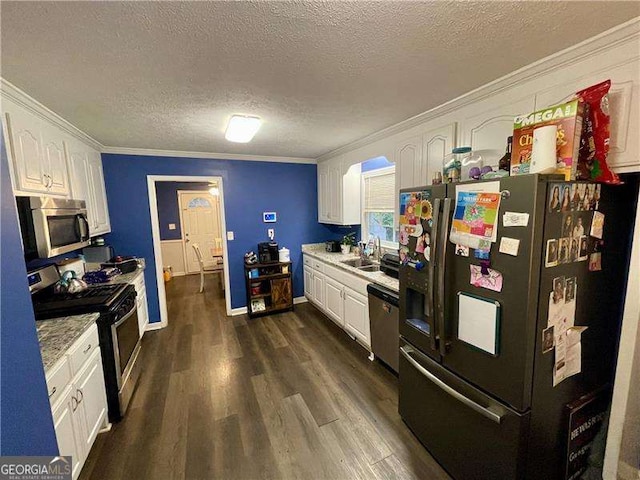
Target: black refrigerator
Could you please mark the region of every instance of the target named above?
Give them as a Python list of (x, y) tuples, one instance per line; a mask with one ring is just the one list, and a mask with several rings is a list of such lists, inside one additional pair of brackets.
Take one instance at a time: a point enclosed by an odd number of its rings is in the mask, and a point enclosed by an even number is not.
[[(418, 187), (400, 190), (400, 324), (399, 411), (404, 421), (441, 465), (456, 479), (537, 479), (578, 478), (587, 460), (589, 450), (573, 443), (588, 444), (582, 425), (571, 434), (572, 409), (596, 397), (605, 411), (614, 374), (637, 196), (637, 178), (631, 178), (621, 187), (566, 181), (557, 175), (524, 175), (485, 181)], [(499, 198), (494, 229), (490, 228), (491, 212), (470, 208), (463, 197), (466, 191), (477, 191), (473, 201)], [(603, 423), (604, 414), (593, 415), (588, 426), (593, 430)], [(464, 233), (482, 231), (483, 240)], [(477, 229), (479, 217), (485, 222)]]

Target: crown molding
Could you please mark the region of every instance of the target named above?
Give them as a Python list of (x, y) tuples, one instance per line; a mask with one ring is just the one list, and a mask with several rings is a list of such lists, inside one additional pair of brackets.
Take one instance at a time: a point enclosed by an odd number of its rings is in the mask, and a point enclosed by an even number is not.
[(171, 150), (119, 147), (105, 146), (102, 149), (102, 153), (126, 155), (145, 156), (174, 157), (186, 158), (207, 159), (228, 160), (251, 161), (279, 163), (316, 164), (316, 159), (299, 157), (272, 156), (207, 152)]
[(422, 124), (472, 103), (480, 101), (509, 88), (524, 80), (531, 80), (553, 70), (579, 62), (588, 56), (624, 43), (638, 42), (640, 38), (640, 17), (636, 17), (609, 30), (539, 60), (442, 104), (408, 119), (373, 133), (339, 148), (333, 150), (322, 155), (317, 158), (318, 163), (355, 150)]
[(0, 77), (0, 92), (2, 97), (9, 99), (44, 120), (56, 126), (65, 132), (99, 151), (103, 148), (102, 144), (84, 132), (79, 129), (59, 115), (5, 79)]

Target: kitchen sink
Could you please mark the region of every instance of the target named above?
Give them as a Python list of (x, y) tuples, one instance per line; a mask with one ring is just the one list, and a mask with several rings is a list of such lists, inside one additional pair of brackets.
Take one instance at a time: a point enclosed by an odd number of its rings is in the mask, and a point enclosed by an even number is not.
[(380, 266), (376, 264), (372, 264), (370, 265), (363, 266), (361, 267), (357, 267), (360, 271), (375, 272), (380, 271)]
[(362, 267), (377, 266), (379, 266), (377, 264), (372, 261), (368, 259), (358, 258), (354, 258), (356, 259), (351, 259), (342, 261), (340, 262), (350, 266), (361, 269)]

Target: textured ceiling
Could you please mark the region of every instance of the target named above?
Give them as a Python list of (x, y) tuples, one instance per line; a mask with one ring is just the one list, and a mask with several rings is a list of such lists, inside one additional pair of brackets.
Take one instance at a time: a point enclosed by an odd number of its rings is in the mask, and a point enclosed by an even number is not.
[[(315, 157), (440, 104), (525, 65), (603, 31), (640, 14), (640, 2), (311, 2), (1, 2), (2, 76), (105, 145), (126, 147), (304, 157)], [(232, 144), (223, 139), (227, 119), (234, 113), (259, 115), (265, 122), (251, 144)]]

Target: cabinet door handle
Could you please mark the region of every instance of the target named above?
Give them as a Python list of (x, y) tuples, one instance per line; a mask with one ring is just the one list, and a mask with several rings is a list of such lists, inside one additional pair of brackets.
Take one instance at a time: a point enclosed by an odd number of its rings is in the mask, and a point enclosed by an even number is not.
[(83, 350), (83, 354), (85, 354), (92, 348), (92, 344), (88, 344), (88, 346)]
[(55, 385), (51, 391), (48, 396), (49, 396), (50, 399), (56, 392), (57, 390), (57, 388)]
[(78, 389), (77, 388), (77, 392), (80, 396), (80, 399), (78, 400), (78, 404), (82, 402), (83, 400), (83, 394), (82, 390)]
[[(73, 396), (71, 397), (72, 403), (72, 411), (75, 412), (77, 408), (79, 403), (77, 399)], [(74, 402), (75, 400), (75, 404), (74, 406)]]

